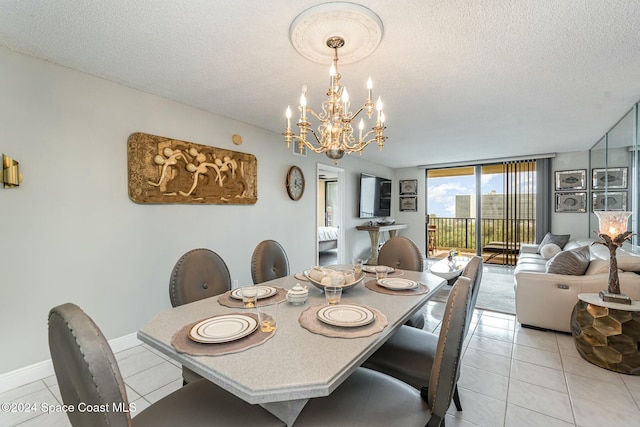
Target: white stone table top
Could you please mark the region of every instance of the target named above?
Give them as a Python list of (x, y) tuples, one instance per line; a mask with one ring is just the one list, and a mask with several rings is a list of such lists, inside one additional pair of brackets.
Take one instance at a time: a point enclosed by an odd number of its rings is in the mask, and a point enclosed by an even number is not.
[(452, 279), (461, 275), (464, 269), (469, 262), (470, 258), (462, 256), (457, 256), (452, 264), (450, 264), (447, 258), (441, 260), (434, 263), (430, 268), (430, 272), (433, 274), (448, 280)]
[(631, 305), (627, 304), (618, 303), (606, 302), (601, 299), (597, 293), (582, 293), (578, 294), (578, 298), (586, 303), (617, 310), (636, 311), (640, 311), (640, 301), (633, 300)]
[[(414, 313), (446, 283), (443, 279), (427, 272), (404, 271), (403, 277), (421, 282), (432, 290), (426, 294), (407, 296), (389, 295), (368, 290), (362, 283), (343, 293), (341, 302), (366, 305), (380, 310), (387, 318), (389, 325), (380, 333), (367, 337), (350, 339), (340, 338), (331, 338), (312, 333), (300, 326), (298, 320), (300, 313), (312, 305), (324, 304), (325, 300), (324, 294), (309, 283), (309, 298), (306, 304), (297, 306), (284, 302), (278, 306), (276, 336), (261, 345), (241, 352), (219, 356), (193, 356), (176, 352), (171, 343), (172, 336), (185, 325), (215, 315), (244, 311), (242, 308), (231, 308), (218, 304), (217, 296), (160, 312), (138, 331), (138, 338), (142, 341), (204, 377), (252, 404), (260, 404), (286, 421), (292, 422), (297, 415), (281, 415), (282, 410), (299, 412), (309, 398), (325, 396), (331, 393)], [(269, 285), (289, 289), (299, 281), (292, 275), (264, 283)]]

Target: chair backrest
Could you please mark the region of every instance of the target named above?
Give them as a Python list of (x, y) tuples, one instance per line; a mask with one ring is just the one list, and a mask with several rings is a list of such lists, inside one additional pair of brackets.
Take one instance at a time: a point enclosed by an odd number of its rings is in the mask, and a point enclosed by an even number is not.
[(471, 297), (468, 311), (469, 311), (465, 328), (465, 336), (467, 335), (476, 304), (482, 278), (483, 268), (483, 259), (479, 256), (473, 256), (467, 264), (461, 275), (472, 280), (471, 289)]
[(447, 302), (431, 371), (428, 389), (428, 402), (432, 409), (432, 416), (443, 419), (451, 403), (459, 374), (459, 368), (465, 332), (465, 324), (467, 320), (471, 294), (471, 279), (461, 276), (457, 280), (450, 291)]
[(171, 303), (174, 307), (224, 293), (231, 289), (231, 277), (226, 264), (220, 256), (209, 249), (199, 248), (185, 253), (176, 263), (171, 274), (169, 290)]
[(273, 240), (264, 240), (257, 245), (252, 255), (251, 264), (251, 274), (254, 285), (272, 280), (289, 275), (289, 263), (286, 253), (281, 245), (277, 242)]
[[(74, 304), (67, 303), (50, 309), (48, 324), (49, 348), (63, 403), (77, 409), (66, 413), (73, 426), (129, 426), (131, 421), (127, 411), (128, 403), (124, 383), (115, 358), (106, 339), (93, 320)], [(81, 402), (91, 408), (97, 404), (110, 410), (90, 411), (77, 411)], [(113, 410), (114, 405), (121, 410)]]
[(389, 239), (382, 247), (379, 252), (378, 259), (378, 264), (405, 270), (420, 271), (424, 271), (424, 260), (421, 252), (417, 245), (411, 240), (405, 237), (397, 236)]

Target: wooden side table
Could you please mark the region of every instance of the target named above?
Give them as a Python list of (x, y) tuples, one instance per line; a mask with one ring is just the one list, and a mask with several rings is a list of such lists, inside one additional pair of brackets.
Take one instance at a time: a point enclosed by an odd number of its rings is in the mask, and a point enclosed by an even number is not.
[(398, 230), (405, 229), (409, 226), (406, 224), (395, 224), (393, 225), (383, 226), (373, 225), (357, 226), (356, 229), (361, 231), (365, 231), (369, 232), (370, 239), (371, 243), (372, 254), (368, 261), (367, 260), (367, 265), (377, 265), (378, 253), (379, 233), (383, 231), (388, 231), (391, 238), (397, 235)]
[(631, 305), (605, 302), (601, 300), (598, 294), (592, 293), (578, 294), (579, 302), (575, 305), (571, 318), (571, 329), (578, 352), (586, 360), (600, 367), (624, 374), (640, 375), (640, 301), (633, 301)]

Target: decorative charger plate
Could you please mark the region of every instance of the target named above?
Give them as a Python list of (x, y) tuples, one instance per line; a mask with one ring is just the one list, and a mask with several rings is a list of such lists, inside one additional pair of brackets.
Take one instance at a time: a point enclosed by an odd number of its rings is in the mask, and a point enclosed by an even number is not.
[[(379, 267), (383, 267), (381, 266), (375, 266), (363, 265), (362, 268), (363, 271), (374, 274), (376, 273), (376, 268)], [(394, 272), (396, 270), (392, 267), (388, 267), (387, 265), (387, 271), (389, 274)]]
[(383, 279), (377, 280), (377, 284), (388, 289), (397, 290), (408, 290), (416, 288), (420, 285), (418, 282), (412, 280), (400, 278), (387, 278)]
[(257, 320), (252, 317), (240, 314), (232, 314), (216, 316), (199, 322), (190, 329), (189, 334), (189, 338), (194, 341), (201, 343), (221, 343), (233, 341), (244, 337), (250, 334), (256, 330), (258, 325)]
[[(277, 289), (275, 287), (259, 285), (258, 288), (257, 299), (263, 299), (274, 295), (277, 293)], [(233, 290), (230, 294), (231, 297), (235, 299), (242, 300), (242, 288), (238, 288)]]
[(327, 306), (320, 309), (317, 314), (319, 320), (330, 325), (344, 327), (357, 327), (366, 325), (370, 323), (376, 318), (372, 311), (365, 307), (357, 305), (338, 304), (333, 306)]

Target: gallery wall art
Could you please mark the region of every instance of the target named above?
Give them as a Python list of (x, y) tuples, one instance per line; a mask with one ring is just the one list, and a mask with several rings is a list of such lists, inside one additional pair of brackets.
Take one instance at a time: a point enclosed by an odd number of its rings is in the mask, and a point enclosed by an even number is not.
[(254, 155), (143, 133), (133, 133), (128, 140), (128, 156), (129, 196), (133, 202), (144, 204), (255, 204), (257, 200), (257, 159)]

